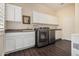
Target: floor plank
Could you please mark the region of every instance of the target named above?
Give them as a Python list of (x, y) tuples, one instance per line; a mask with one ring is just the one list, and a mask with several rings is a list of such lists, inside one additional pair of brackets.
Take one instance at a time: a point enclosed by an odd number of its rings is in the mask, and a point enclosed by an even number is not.
[(4, 55), (7, 56), (71, 56), (71, 41), (65, 40), (59, 40), (58, 42), (57, 40), (55, 44), (53, 44), (40, 48), (31, 48), (19, 51), (8, 54)]

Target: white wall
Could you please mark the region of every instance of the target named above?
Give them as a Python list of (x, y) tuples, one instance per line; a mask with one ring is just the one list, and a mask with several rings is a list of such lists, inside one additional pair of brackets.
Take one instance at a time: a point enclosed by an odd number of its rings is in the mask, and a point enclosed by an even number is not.
[(75, 33), (78, 33), (79, 35), (79, 3), (76, 3), (75, 6)]
[(64, 7), (58, 11), (57, 15), (58, 15), (60, 27), (62, 28), (62, 32), (61, 32), (63, 40), (64, 39), (70, 40), (72, 32), (73, 34), (74, 32), (75, 27), (74, 29), (75, 25), (74, 21), (75, 19), (75, 4), (72, 4), (72, 5)]

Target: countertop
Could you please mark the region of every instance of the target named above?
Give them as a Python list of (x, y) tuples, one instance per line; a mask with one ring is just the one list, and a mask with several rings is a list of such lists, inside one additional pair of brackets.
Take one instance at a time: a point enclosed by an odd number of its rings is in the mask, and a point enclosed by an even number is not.
[[(14, 32), (32, 32), (36, 30), (32, 29), (8, 29), (4, 31), (7, 33)], [(48, 29), (51, 30), (56, 30), (54, 31), (59, 30), (63, 30), (61, 29)]]
[(61, 29), (48, 29), (51, 30), (63, 30)]
[(4, 33), (16, 32), (33, 32), (35, 30), (31, 29), (8, 29), (4, 31), (6, 32)]

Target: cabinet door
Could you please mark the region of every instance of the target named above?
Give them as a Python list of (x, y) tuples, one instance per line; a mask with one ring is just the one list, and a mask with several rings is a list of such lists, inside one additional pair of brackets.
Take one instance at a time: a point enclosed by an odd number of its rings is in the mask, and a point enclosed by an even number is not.
[(49, 43), (54, 43), (55, 41), (55, 31), (54, 30), (50, 30), (49, 33)]
[(4, 32), (2, 31), (0, 31), (0, 57), (2, 55), (4, 51), (3, 46), (4, 48)]
[(7, 52), (15, 50), (16, 45), (15, 40), (13, 37), (11, 38), (6, 38), (6, 45), (5, 43), (6, 47), (5, 50), (6, 48), (6, 52)]
[(32, 16), (33, 18), (33, 23), (39, 23), (40, 22), (39, 19), (40, 17), (38, 13), (34, 11), (33, 12)]
[(0, 3), (0, 16), (4, 17), (4, 16), (5, 12), (4, 14), (5, 8), (5, 4), (4, 3)]
[(21, 7), (15, 6), (15, 17), (14, 21), (21, 21), (22, 20), (22, 16)]
[(46, 19), (47, 18), (45, 14), (33, 11), (33, 23), (46, 23), (47, 22)]
[(39, 13), (39, 19), (40, 23), (48, 24), (47, 20), (48, 18), (47, 19), (47, 14)]
[(53, 20), (53, 24), (58, 25), (58, 21), (57, 17), (53, 16), (52, 19)]
[(57, 17), (53, 16), (49, 16), (48, 14), (48, 21), (46, 21), (50, 24), (58, 25), (58, 22)]
[(5, 15), (4, 17), (5, 13), (5, 4), (1, 3), (0, 4), (0, 28), (4, 28), (4, 19)]
[(21, 36), (16, 36), (15, 40), (16, 38), (16, 49), (24, 48), (23, 47), (23, 37)]
[[(29, 48), (35, 46), (35, 41), (33, 41), (33, 38), (28, 38), (24, 40), (24, 47)], [(27, 41), (28, 40), (30, 41)]]
[(49, 24), (53, 24), (53, 23), (52, 20), (53, 22), (52, 16), (48, 15), (46, 15), (46, 23)]
[[(10, 4), (6, 4), (6, 20), (9, 21), (14, 21), (14, 6)], [(17, 14), (18, 14), (18, 13), (17, 12)]]
[(40, 23), (49, 24), (53, 24), (58, 25), (58, 22), (57, 17), (46, 14), (37, 12), (34, 11), (33, 14), (33, 22), (36, 23)]
[(25, 37), (24, 42), (24, 47), (28, 48), (34, 46), (35, 44), (35, 32), (28, 32)]

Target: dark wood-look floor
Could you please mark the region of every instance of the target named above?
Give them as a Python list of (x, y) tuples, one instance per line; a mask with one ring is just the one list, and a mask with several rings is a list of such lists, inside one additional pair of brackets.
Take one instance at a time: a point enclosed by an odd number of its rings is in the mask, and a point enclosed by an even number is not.
[(60, 40), (58, 41), (54, 44), (49, 45), (41, 48), (31, 48), (19, 51), (15, 52), (5, 55), (6, 56), (71, 56), (71, 42), (66, 40)]

